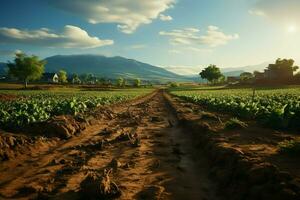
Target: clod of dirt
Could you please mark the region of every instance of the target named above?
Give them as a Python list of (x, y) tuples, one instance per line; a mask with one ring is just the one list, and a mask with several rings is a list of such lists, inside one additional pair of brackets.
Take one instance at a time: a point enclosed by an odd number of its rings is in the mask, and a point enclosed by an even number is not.
[(145, 189), (137, 194), (137, 199), (142, 200), (158, 200), (160, 199), (163, 192), (164, 192), (165, 188), (161, 186), (153, 185), (155, 186), (149, 186), (145, 188), (143, 188)]
[(219, 121), (219, 119), (215, 114), (208, 112), (202, 111), (201, 113), (200, 111), (201, 119), (203, 119)]
[(113, 133), (113, 131), (107, 128), (103, 129), (99, 134), (100, 135), (109, 135)]
[(245, 122), (238, 120), (240, 119), (234, 118), (232, 118), (226, 122), (225, 125), (225, 129), (230, 130), (236, 129), (240, 129), (247, 128), (248, 126)]
[(140, 147), (141, 146), (141, 142), (140, 138), (136, 137), (135, 138), (131, 140), (131, 145), (134, 147)]
[(80, 130), (80, 127), (76, 121), (72, 116), (55, 116), (47, 122), (46, 123), (47, 131), (50, 135), (59, 137), (63, 139), (67, 139), (71, 137), (75, 134), (76, 131)]
[(110, 166), (115, 170), (121, 167), (122, 165), (120, 161), (114, 158), (115, 159), (112, 159), (111, 163), (108, 165)]
[(151, 122), (159, 122), (164, 121), (164, 118), (158, 116), (154, 116), (152, 117), (151, 118)]
[(88, 173), (87, 177), (81, 182), (80, 187), (80, 193), (84, 199), (92, 199), (90, 200), (97, 199), (109, 199), (118, 198), (121, 194), (121, 192), (117, 185), (112, 181), (111, 181), (109, 176), (111, 172), (111, 170), (104, 170), (103, 176), (99, 177), (96, 173), (92, 172)]

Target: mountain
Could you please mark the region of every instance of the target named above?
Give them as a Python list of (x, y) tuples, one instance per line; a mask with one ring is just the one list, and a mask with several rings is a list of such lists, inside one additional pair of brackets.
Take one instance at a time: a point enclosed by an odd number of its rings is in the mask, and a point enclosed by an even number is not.
[(97, 55), (56, 55), (45, 59), (47, 63), (44, 69), (48, 72), (57, 72), (60, 70), (65, 70), (69, 74), (75, 73), (79, 74), (90, 73), (100, 76), (110, 78), (116, 78), (120, 77), (129, 78), (139, 78), (143, 80), (152, 80), (165, 82), (168, 81), (193, 81), (191, 78), (180, 75), (152, 65), (140, 62), (135, 60), (117, 56), (118, 57), (108, 57)]
[(2, 75), (6, 74), (6, 63), (1, 63), (0, 61), (0, 75)]
[(242, 72), (249, 72), (253, 73), (255, 71), (262, 71), (260, 72), (264, 71), (265, 67), (266, 69), (270, 63), (272, 63), (270, 60), (269, 62), (265, 62), (257, 65), (251, 65), (242, 67), (228, 68), (221, 69), (222, 72), (225, 73)]

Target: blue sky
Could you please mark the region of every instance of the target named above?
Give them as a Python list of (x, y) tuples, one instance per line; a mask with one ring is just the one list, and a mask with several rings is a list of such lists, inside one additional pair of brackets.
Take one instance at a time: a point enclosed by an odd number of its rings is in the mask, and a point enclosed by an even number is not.
[(238, 67), (262, 63), (266, 61), (272, 61), (279, 57), (284, 58), (292, 58), (299, 62), (300, 58), (299, 50), (300, 42), (300, 15), (298, 11), (300, 7), (300, 0), (169, 0), (54, 0), (12, 0), (1, 3), (0, 34), (0, 61), (12, 60), (14, 51), (22, 51), (28, 54), (34, 54), (43, 58), (58, 54), (100, 54), (110, 56), (123, 56), (166, 68), (175, 72), (183, 74), (189, 74), (196, 73), (209, 64), (217, 64), (220, 68), (231, 67)]

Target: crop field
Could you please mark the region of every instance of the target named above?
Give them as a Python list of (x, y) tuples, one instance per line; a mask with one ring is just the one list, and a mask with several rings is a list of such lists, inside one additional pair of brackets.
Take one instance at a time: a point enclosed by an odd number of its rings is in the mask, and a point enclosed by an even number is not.
[(98, 107), (104, 105), (125, 101), (136, 97), (145, 95), (154, 90), (150, 89), (130, 89), (103, 91), (84, 91), (68, 89), (63, 90), (48, 91), (39, 90), (39, 91), (31, 90), (33, 91), (0, 91), (0, 94), (7, 95), (14, 98), (10, 100), (4, 100), (0, 98), (0, 126), (5, 127), (12, 127), (16, 126), (21, 127), (30, 123), (46, 121), (51, 117), (59, 115), (77, 115)]
[(199, 104), (210, 110), (229, 113), (235, 116), (245, 119), (254, 119), (262, 123), (275, 128), (299, 128), (300, 114), (300, 88), (270, 89), (257, 89), (253, 95), (253, 89), (226, 89), (217, 87), (215, 88), (189, 88), (172, 90), (171, 93), (187, 101)]

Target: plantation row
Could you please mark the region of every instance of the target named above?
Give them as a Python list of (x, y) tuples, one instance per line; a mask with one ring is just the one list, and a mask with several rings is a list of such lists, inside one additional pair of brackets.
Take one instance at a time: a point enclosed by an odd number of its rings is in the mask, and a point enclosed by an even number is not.
[(143, 90), (116, 91), (86, 92), (80, 92), (72, 93), (68, 92), (64, 93), (60, 92), (56, 93), (50, 92), (35, 92), (35, 91), (27, 93), (24, 92), (19, 94), (21, 98), (11, 101), (0, 101), (0, 127), (21, 127), (31, 123), (45, 121), (53, 116), (69, 114), (70, 115), (77, 115), (102, 105), (106, 105), (132, 99), (138, 96), (144, 95), (150, 92), (150, 90)]
[(263, 124), (276, 128), (299, 128), (300, 114), (300, 89), (289, 89), (267, 90), (258, 90), (253, 97), (251, 89), (232, 89), (230, 90), (205, 90), (183, 91), (172, 91), (173, 94), (185, 100), (202, 105), (211, 110), (229, 113), (245, 119), (254, 119)]

